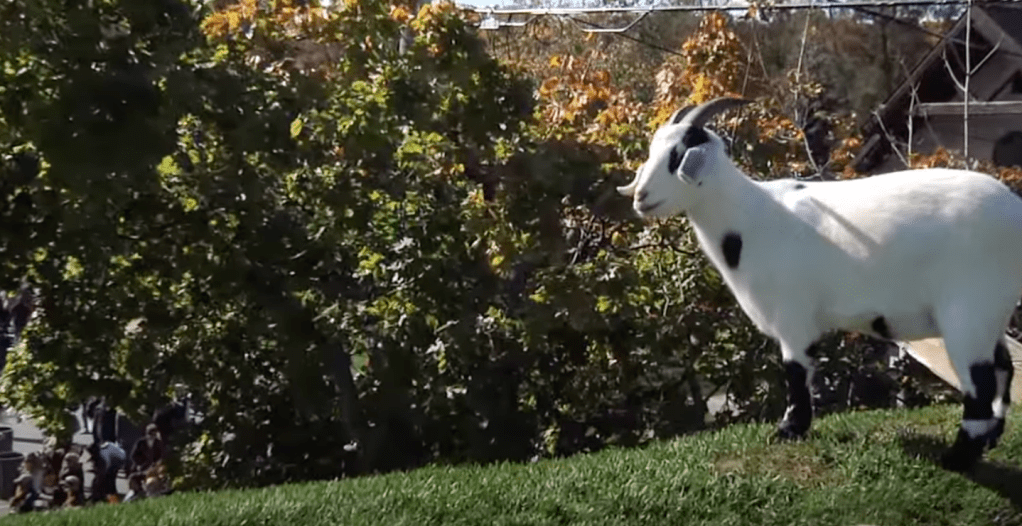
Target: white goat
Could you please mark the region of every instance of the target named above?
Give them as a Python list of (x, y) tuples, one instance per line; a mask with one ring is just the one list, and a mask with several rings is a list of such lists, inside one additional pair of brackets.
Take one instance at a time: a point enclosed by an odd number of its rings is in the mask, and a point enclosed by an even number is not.
[(860, 179), (830, 182), (752, 181), (733, 164), (720, 137), (704, 128), (710, 117), (751, 101), (723, 97), (697, 107), (680, 109), (652, 138), (649, 157), (630, 184), (617, 190), (634, 200), (634, 208), (644, 219), (686, 214), (704, 252), (719, 271), (745, 312), (763, 333), (779, 341), (787, 377), (788, 406), (777, 432), (781, 438), (798, 438), (808, 431), (812, 419), (810, 346), (831, 329), (859, 331), (887, 339), (908, 340), (941, 336), (961, 382), (965, 398), (963, 419), (955, 442), (942, 458), (946, 468), (968, 470), (1003, 433), (1013, 369), (1003, 338), (1010, 316), (1022, 291), (1022, 200), (990, 175), (947, 169), (910, 170)]

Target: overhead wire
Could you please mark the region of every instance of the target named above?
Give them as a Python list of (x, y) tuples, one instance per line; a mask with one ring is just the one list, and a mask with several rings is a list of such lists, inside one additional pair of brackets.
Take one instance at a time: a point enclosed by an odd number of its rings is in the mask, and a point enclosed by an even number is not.
[[(506, 15), (563, 15), (662, 12), (687, 12), (748, 10), (753, 7), (766, 11), (774, 11), (827, 8), (832, 9), (849, 9), (859, 7), (899, 7), (968, 5), (970, 0), (850, 0), (825, 3), (803, 1), (770, 5), (758, 5), (751, 3), (733, 3), (713, 5), (632, 6), (548, 8), (501, 8), (468, 6), (464, 7), (479, 14)], [(1016, 3), (1019, 0), (974, 0), (973, 5)]]
[[(714, 5), (648, 6), (644, 7), (634, 6), (599, 7), (595, 8), (488, 8), (466, 7), (481, 15), (509, 15), (524, 14), (531, 15), (530, 21), (543, 15), (563, 16), (573, 21), (576, 25), (582, 24), (615, 34), (657, 50), (677, 55), (678, 53), (658, 45), (625, 34), (624, 30), (629, 29), (645, 16), (655, 12), (695, 12), (748, 10), (755, 7), (766, 12), (784, 10), (815, 9), (851, 9), (875, 17), (887, 19), (939, 38), (945, 38), (943, 35), (892, 16), (866, 9), (872, 7), (908, 7), (969, 5), (969, 0), (867, 0), (833, 1), (822, 3), (811, 0), (807, 2), (797, 2), (764, 6), (757, 6), (751, 3)], [(591, 14), (608, 14), (610, 13), (642, 13), (641, 17), (621, 30), (612, 30), (598, 24), (578, 18), (574, 15)], [(1018, 0), (974, 0), (973, 5), (1018, 4)], [(1013, 56), (1022, 57), (1019, 53), (1003, 50), (1002, 52)], [(953, 43), (965, 44), (961, 39), (949, 38)], [(519, 25), (505, 23), (501, 25)]]
[[(720, 6), (667, 6), (592, 8), (559, 8), (511, 9), (499, 10), (491, 8), (475, 8), (476, 13), (499, 14), (530, 14), (534, 18), (545, 15), (554, 15), (566, 18), (578, 26), (584, 25), (592, 28), (596, 28), (652, 49), (672, 55), (682, 57), (681, 53), (661, 45), (630, 35), (623, 30), (619, 31), (611, 30), (603, 25), (580, 18), (574, 14), (590, 14), (640, 12), (644, 15), (654, 12), (721, 11), (749, 9), (751, 5), (736, 6), (729, 4)], [(880, 0), (872, 1), (830, 2), (822, 3), (813, 1), (788, 4), (781, 4), (763, 8), (764, 12), (779, 9), (850, 9), (874, 17), (886, 19), (917, 31), (958, 44), (967, 45), (964, 40), (939, 33), (887, 14), (871, 10), (866, 7), (899, 7), (957, 5), (968, 5), (968, 0)], [(1018, 0), (983, 0), (974, 1), (974, 5), (1018, 4)], [(997, 52), (1022, 59), (1022, 54), (1006, 49), (998, 49)], [(634, 22), (624, 29), (630, 29), (635, 26)]]
[[(684, 55), (674, 50), (630, 35), (624, 32), (617, 32), (615, 31), (610, 33), (620, 37), (646, 46), (653, 49), (676, 56), (683, 57)], [(569, 15), (565, 16), (566, 17), (577, 25), (579, 24), (586, 25), (600, 29), (607, 29), (599, 24)]]
[[(872, 17), (881, 18), (885, 19), (903, 26), (926, 34), (941, 39), (947, 38), (947, 41), (963, 45), (967, 45), (966, 41), (960, 38), (948, 36), (896, 17), (891, 15), (874, 11), (864, 8), (854, 8), (854, 10)], [(1007, 49), (997, 49), (998, 53), (1019, 58), (1022, 58), (1022, 53), (1015, 52)], [(974, 48), (979, 47), (974, 43), (970, 45)]]

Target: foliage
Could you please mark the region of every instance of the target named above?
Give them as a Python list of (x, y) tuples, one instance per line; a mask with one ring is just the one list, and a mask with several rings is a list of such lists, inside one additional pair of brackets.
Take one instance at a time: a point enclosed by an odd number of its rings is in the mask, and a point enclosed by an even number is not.
[[(642, 225), (615, 191), (643, 160), (652, 126), (683, 103), (738, 92), (758, 99), (751, 108), (719, 121), (739, 163), (764, 178), (813, 175), (825, 169), (807, 140), (809, 110), (825, 87), (803, 70), (790, 67), (780, 83), (753, 71), (750, 48), (732, 20), (710, 14), (676, 46), (678, 59), (656, 60), (598, 35), (589, 44), (559, 40), (555, 23), (525, 29), (554, 40), (545, 54), (488, 45), (472, 30), (472, 16), (443, 1), (413, 11), (410, 2), (345, 1), (325, 10), (315, 2), (243, 0), (204, 6), (182, 0), (109, 0), (72, 6), (42, 0), (0, 7), (0, 242), (6, 250), (2, 289), (13, 289), (24, 276), (39, 288), (42, 313), (3, 372), (0, 395), (63, 439), (70, 431), (65, 408), (89, 395), (102, 395), (133, 418), (143, 419), (174, 395), (187, 394), (203, 418), (200, 426), (180, 436), (180, 463), (170, 466), (187, 487), (220, 487), (363, 474), (437, 462), (523, 460), (646, 442), (706, 427), (710, 395), (728, 393), (728, 404), (715, 423), (777, 418), (784, 404), (776, 348), (750, 325), (680, 219)], [(847, 393), (864, 378), (842, 372), (878, 361), (853, 337), (837, 337), (826, 346), (824, 406), (845, 407), (862, 401)], [(848, 140), (819, 158), (840, 170), (855, 142)], [(854, 120), (844, 115), (827, 140), (849, 131)], [(866, 380), (884, 378), (884, 371), (867, 367)]]
[(430, 466), (411, 472), (347, 480), (283, 485), (255, 490), (177, 494), (135, 503), (5, 517), (11, 525), (91, 525), (130, 526), (156, 523), (169, 526), (200, 524), (332, 525), (337, 524), (598, 524), (781, 525), (850, 524), (912, 525), (916, 524), (1015, 525), (1022, 523), (1017, 504), (1020, 473), (1014, 461), (1022, 452), (1018, 418), (1010, 416), (1004, 440), (974, 472), (964, 476), (942, 470), (936, 463), (940, 450), (948, 445), (960, 418), (960, 405), (914, 410), (873, 411), (829, 416), (819, 421), (818, 432), (808, 440), (783, 445), (766, 441), (771, 425), (738, 426), (628, 450), (616, 448), (595, 454), (525, 464), (449, 467)]
[[(65, 19), (56, 6), (31, 4), (8, 30), (31, 45), (5, 37), (4, 130), (11, 151), (30, 151), (42, 169), (9, 193), (8, 203), (26, 202), (23, 210), (7, 210), (9, 229), (32, 225), (33, 238), (10, 231), (4, 241), (27, 243), (5, 261), (12, 275), (27, 274), (40, 289), (44, 314), (27, 337), (26, 356), (4, 371), (7, 400), (36, 416), (58, 415), (67, 403), (100, 394), (135, 418), (151, 412), (179, 386), (192, 395), (203, 416), (202, 433), (185, 459), (194, 483), (219, 485), (354, 472), (382, 467), (340, 447), (349, 442), (383, 444), (406, 433), (392, 429), (373, 439), (365, 434), (387, 426), (371, 419), (417, 406), (404, 397), (417, 367), (411, 353), (444, 322), (463, 319), (478, 306), (466, 299), (496, 282), (457, 227), (459, 207), (475, 184), (468, 177), (528, 110), (528, 92), (485, 54), (448, 4), (427, 8), (414, 20), (415, 44), (402, 56), (393, 45), (404, 26), (394, 11), (375, 2), (350, 2), (328, 16), (312, 8), (277, 2), (267, 11), (250, 1), (229, 8), (220, 24), (213, 13), (202, 26), (189, 6), (170, 1), (140, 12), (132, 1), (79, 8)], [(303, 61), (293, 61), (285, 43), (304, 42)], [(359, 393), (348, 369), (352, 359), (362, 362)], [(337, 49), (345, 59), (328, 65), (314, 58)], [(51, 433), (67, 433), (57, 418), (41, 420)], [(14, 158), (4, 181), (13, 181), (21, 165)], [(422, 398), (443, 391), (444, 386), (425, 384)], [(364, 363), (386, 349), (368, 376)], [(111, 24), (129, 33), (102, 32)], [(360, 394), (373, 409), (359, 407)], [(481, 268), (474, 280), (465, 270)]]

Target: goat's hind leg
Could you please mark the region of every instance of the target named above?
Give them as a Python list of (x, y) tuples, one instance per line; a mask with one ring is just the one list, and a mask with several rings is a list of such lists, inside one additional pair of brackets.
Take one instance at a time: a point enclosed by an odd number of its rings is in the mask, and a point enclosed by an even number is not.
[(976, 353), (963, 352), (963, 346), (977, 345), (954, 337), (945, 337), (945, 343), (952, 362), (961, 381), (964, 398), (962, 421), (955, 442), (942, 456), (942, 463), (945, 468), (956, 471), (968, 471), (981, 458), (986, 447), (996, 442), (1003, 425), (998, 426), (998, 420), (995, 416), (995, 400), (1000, 393), (998, 381), (1003, 374), (998, 374), (993, 353), (985, 353), (979, 357)]
[(996, 446), (1005, 429), (1005, 421), (1011, 401), (1011, 384), (1014, 373), (1014, 367), (1005, 341), (1003, 339), (996, 344), (994, 355), (994, 370), (997, 383), (995, 397), (992, 404), (992, 410), (995, 426), (988, 439), (988, 445), (991, 449)]
[(997, 442), (995, 437), (997, 424), (994, 418), (992, 407), (996, 392), (996, 377), (993, 363), (978, 363), (970, 366), (967, 373), (973, 383), (973, 391), (965, 393), (963, 418), (955, 441), (949, 450), (943, 454), (942, 463), (945, 468), (956, 471), (967, 471), (982, 457), (985, 447), (993, 441)]

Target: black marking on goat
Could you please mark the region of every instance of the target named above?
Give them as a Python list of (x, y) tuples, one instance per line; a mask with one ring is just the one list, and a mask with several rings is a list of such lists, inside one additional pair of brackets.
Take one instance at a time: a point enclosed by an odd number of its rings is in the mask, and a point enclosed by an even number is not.
[(883, 316), (879, 316), (872, 322), (871, 327), (874, 332), (880, 337), (888, 340), (893, 339), (892, 334)]
[(743, 241), (740, 235), (733, 232), (729, 232), (724, 237), (722, 241), (722, 249), (725, 261), (731, 269), (735, 269), (739, 266)]
[[(988, 421), (993, 418), (992, 402), (996, 394), (996, 379), (994, 362), (970, 365), (969, 372), (974, 385), (974, 396), (966, 395), (964, 401), (963, 425), (965, 421)], [(998, 427), (996, 422), (994, 428), (980, 436), (971, 436), (964, 427), (960, 428), (955, 442), (942, 457), (942, 463), (945, 468), (956, 471), (966, 471), (972, 468), (982, 455), (985, 447), (989, 444), (995, 444), (998, 437)], [(998, 351), (995, 350), (995, 359)]]
[(670, 173), (675, 173), (679, 167), (681, 163), (683, 157), (677, 150), (677, 148), (672, 148), (669, 158), (668, 163), (668, 169)]
[(994, 360), (994, 364), (996, 368), (1010, 371), (1014, 370), (1011, 360), (1010, 353), (1002, 341), (998, 341), (995, 347)]
[(969, 369), (974, 386), (974, 396), (965, 395), (963, 420), (987, 420), (993, 418), (992, 405), (996, 392), (996, 377), (993, 363), (984, 363), (971, 365)]
[(801, 364), (794, 361), (786, 361), (784, 363), (787, 386), (787, 409), (784, 420), (779, 424), (778, 433), (782, 438), (796, 438), (805, 434), (811, 425), (812, 417), (812, 402), (807, 380), (807, 369)]
[(800, 190), (805, 188), (805, 185), (801, 183), (799, 183), (794, 186), (795, 191), (796, 190)]
[(685, 132), (682, 138), (681, 143), (687, 148), (691, 148), (705, 143), (709, 141), (709, 136), (703, 128), (699, 127), (689, 127)]

